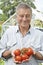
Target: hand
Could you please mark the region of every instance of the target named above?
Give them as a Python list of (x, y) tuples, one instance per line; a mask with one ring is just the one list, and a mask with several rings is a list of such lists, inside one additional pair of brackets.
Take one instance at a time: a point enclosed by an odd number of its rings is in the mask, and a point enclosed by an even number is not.
[(31, 58), (31, 57), (30, 55), (29, 59), (24, 60), (20, 62), (21, 61), (16, 61), (14, 56), (13, 58), (12, 56), (14, 63), (19, 64), (29, 62)]
[(23, 62), (29, 62), (31, 58), (31, 57), (30, 55), (29, 59), (24, 60), (21, 62), (25, 63)]
[(28, 59), (22, 61), (24, 64), (24, 62), (28, 62), (30, 60)]
[(37, 54), (36, 53), (36, 51), (33, 51), (33, 55)]
[(31, 47), (30, 48), (32, 49), (33, 53), (34, 56), (36, 53), (35, 49)]
[(3, 57), (7, 59), (8, 58), (11, 56), (11, 51), (7, 50), (3, 52), (2, 55)]
[(14, 63), (19, 64), (23, 63), (19, 61), (15, 61), (15, 58), (13, 57), (12, 56)]
[(11, 54), (14, 58), (15, 56), (14, 51), (12, 51)]

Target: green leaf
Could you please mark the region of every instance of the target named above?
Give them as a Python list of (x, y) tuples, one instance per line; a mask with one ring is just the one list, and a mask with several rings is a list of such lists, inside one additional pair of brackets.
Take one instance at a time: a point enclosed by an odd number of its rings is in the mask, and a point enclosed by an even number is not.
[(0, 65), (4, 65), (5, 62), (1, 59), (0, 60)]

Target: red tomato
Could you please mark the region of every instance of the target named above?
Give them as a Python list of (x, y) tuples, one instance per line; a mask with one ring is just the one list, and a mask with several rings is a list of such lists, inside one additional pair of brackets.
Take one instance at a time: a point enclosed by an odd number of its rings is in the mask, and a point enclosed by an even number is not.
[(15, 57), (16, 56), (20, 55), (21, 51), (18, 49), (14, 50)]
[(33, 52), (32, 48), (28, 48), (28, 51), (25, 53), (29, 56), (33, 54)]
[(21, 63), (22, 59), (21, 56), (16, 56), (15, 59), (15, 61), (20, 61)]
[(28, 55), (24, 54), (22, 56), (22, 61), (28, 59), (29, 58)]

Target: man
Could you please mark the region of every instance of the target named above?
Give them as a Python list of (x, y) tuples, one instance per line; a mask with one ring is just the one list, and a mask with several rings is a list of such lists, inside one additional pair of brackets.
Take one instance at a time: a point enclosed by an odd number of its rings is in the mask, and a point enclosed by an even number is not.
[(33, 54), (28, 62), (25, 62), (17, 65), (35, 65), (33, 64), (38, 65), (38, 61), (36, 60), (43, 60), (43, 35), (41, 31), (34, 29), (36, 28), (31, 27), (30, 23), (31, 21), (32, 15), (32, 11), (30, 7), (26, 4), (25, 3), (21, 3), (17, 6), (16, 11), (16, 17), (18, 25), (13, 27), (11, 27), (6, 31), (2, 37), (0, 45), (0, 57), (2, 57), (6, 59), (5, 64), (6, 65), (16, 65), (16, 62), (14, 62), (11, 56), (11, 52), (15, 49), (19, 48), (20, 49), (26, 47), (26, 48), (30, 47), (34, 50), (34, 54)]

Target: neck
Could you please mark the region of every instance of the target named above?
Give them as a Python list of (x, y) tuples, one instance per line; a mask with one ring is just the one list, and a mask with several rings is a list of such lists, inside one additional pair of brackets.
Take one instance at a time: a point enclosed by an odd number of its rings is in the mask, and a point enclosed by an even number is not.
[(30, 27), (31, 26), (25, 27), (20, 26), (19, 28), (21, 33), (23, 34), (21, 35), (25, 35), (28, 31)]

